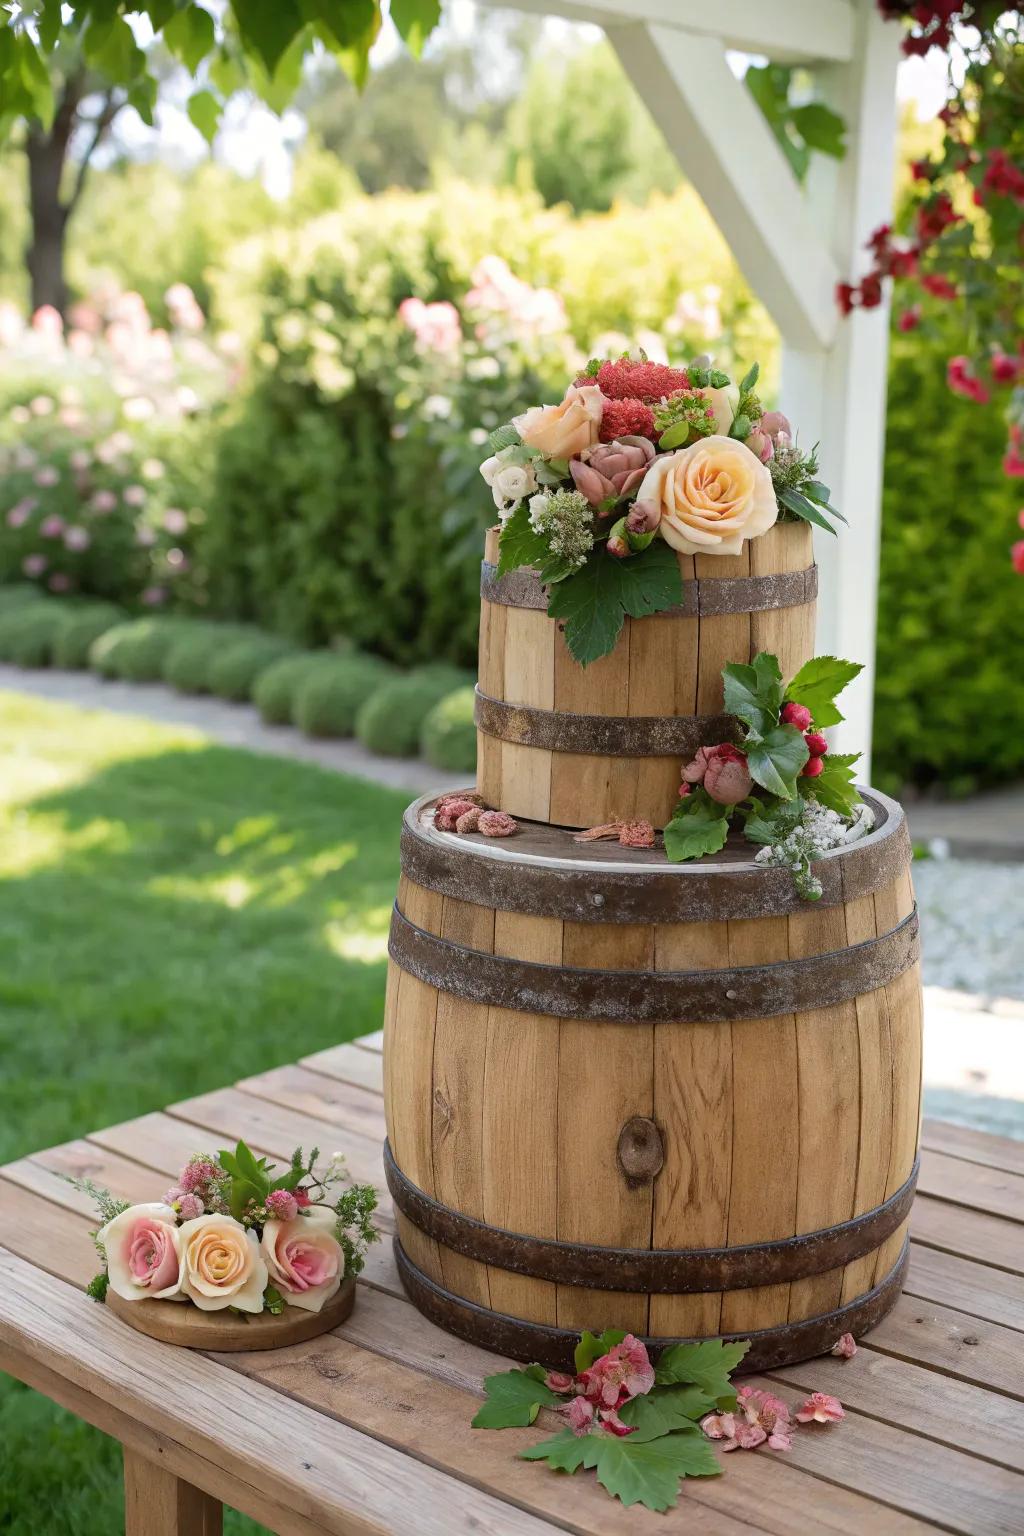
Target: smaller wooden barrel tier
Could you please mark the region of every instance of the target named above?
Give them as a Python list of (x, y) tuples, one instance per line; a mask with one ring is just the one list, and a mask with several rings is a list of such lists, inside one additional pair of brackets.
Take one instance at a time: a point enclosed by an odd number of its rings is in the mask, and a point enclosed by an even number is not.
[(907, 1222), (916, 1179), (920, 1098), (921, 1002), (909, 838), (900, 806), (874, 791), (863, 791), (876, 819), (871, 835), (818, 861), (822, 901), (801, 903), (786, 872), (757, 866), (739, 841), (695, 864), (667, 865), (661, 852), (573, 842), (569, 832), (537, 824), (504, 841), (440, 832), (428, 797), (410, 808), (403, 827), (401, 883), (392, 925), (385, 1027), (386, 1170), (397, 1213), (396, 1258), (407, 1290), (419, 1309), (450, 1331), (513, 1356), (565, 1368), (580, 1330), (626, 1327), (658, 1349), (681, 1338), (740, 1337), (753, 1341), (744, 1368), (760, 1369), (822, 1353), (844, 1332), (867, 1330), (896, 1300), (906, 1260)]
[(661, 828), (676, 804), (681, 764), (699, 748), (728, 738), (733, 722), (724, 716), (721, 671), (726, 662), (749, 661), (759, 650), (775, 653), (787, 678), (813, 655), (817, 582), (810, 528), (803, 522), (777, 525), (735, 557), (679, 556), (685, 599), (677, 610), (637, 620), (627, 618), (613, 652), (584, 669), (572, 658), (556, 622), (546, 615), (547, 597), (534, 571), (520, 570), (498, 578), (498, 529), (488, 532), (483, 570), (477, 711), (479, 789), (488, 802), (516, 816), (567, 827), (595, 825), (616, 817), (646, 819)]

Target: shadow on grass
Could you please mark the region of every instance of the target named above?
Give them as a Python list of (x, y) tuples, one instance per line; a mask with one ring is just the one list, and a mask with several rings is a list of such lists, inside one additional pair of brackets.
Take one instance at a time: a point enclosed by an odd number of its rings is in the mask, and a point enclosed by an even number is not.
[(380, 1027), (386, 962), (386, 934), (398, 873), (398, 842), (404, 795), (313, 768), (210, 745), (117, 761), (71, 787), (21, 801), (4, 832), (4, 881), (0, 889), (0, 1057), (0, 1161), (130, 1117)]

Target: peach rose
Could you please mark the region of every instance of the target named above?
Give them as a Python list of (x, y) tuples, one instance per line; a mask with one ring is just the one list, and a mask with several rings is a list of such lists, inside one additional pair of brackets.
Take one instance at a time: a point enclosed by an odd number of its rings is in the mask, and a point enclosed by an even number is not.
[(261, 1247), (271, 1282), (289, 1305), (317, 1313), (338, 1290), (344, 1273), (344, 1253), (334, 1234), (336, 1219), (334, 1212), (319, 1206), (314, 1206), (288, 1221), (269, 1220), (265, 1223)]
[(170, 1206), (162, 1203), (146, 1203), (132, 1206), (105, 1224), (96, 1236), (106, 1255), (109, 1284), (116, 1294), (127, 1300), (156, 1299), (173, 1297), (179, 1289), (180, 1249), (176, 1214)]
[(181, 1249), (180, 1284), (182, 1292), (202, 1310), (218, 1310), (232, 1306), (246, 1312), (259, 1313), (263, 1308), (263, 1294), (268, 1282), (266, 1265), (261, 1254), (256, 1234), (229, 1216), (211, 1212), (187, 1221), (179, 1229)]
[(770, 472), (743, 443), (714, 434), (676, 452), (656, 456), (638, 490), (637, 502), (651, 501), (661, 509), (660, 534), (674, 549), (686, 554), (740, 554), (744, 539), (756, 537), (767, 531), (777, 521), (778, 511)]
[(597, 443), (603, 409), (603, 396), (599, 386), (569, 386), (562, 402), (557, 405), (533, 407), (512, 420), (523, 442), (548, 458), (569, 459)]

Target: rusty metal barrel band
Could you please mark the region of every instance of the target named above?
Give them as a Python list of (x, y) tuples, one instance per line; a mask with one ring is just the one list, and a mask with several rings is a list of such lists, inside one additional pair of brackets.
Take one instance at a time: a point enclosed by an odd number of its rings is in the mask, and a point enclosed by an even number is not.
[[(660, 850), (656, 859), (603, 844), (607, 857), (582, 859), (569, 831), (544, 824), (522, 822), (515, 838), (498, 846), (482, 838), (439, 833), (429, 819), (434, 797), (425, 797), (406, 811), (401, 838), (401, 871), (419, 887), (499, 910), (591, 923), (675, 923), (777, 916), (806, 909), (788, 870), (745, 863), (728, 865), (711, 860), (669, 866)], [(902, 808), (876, 791), (864, 792), (877, 819), (874, 833), (815, 862), (814, 872), (822, 884), (821, 906), (839, 905), (888, 887), (909, 867), (912, 849)]]
[(534, 963), (478, 951), (438, 937), (410, 922), (395, 905), (392, 917), (388, 952), (400, 968), (437, 990), (484, 1005), (559, 1018), (622, 1023), (718, 1022), (764, 1018), (832, 1006), (872, 991), (894, 980), (920, 958), (917, 909), (885, 935), (820, 955), (765, 965), (693, 972), (602, 970)]
[[(428, 1278), (409, 1258), (396, 1235), (393, 1247), (399, 1275), (410, 1300), (426, 1317), (445, 1330), (486, 1349), (525, 1361), (538, 1361), (551, 1368), (574, 1372), (574, 1350), (580, 1336), (572, 1331), (544, 1324), (525, 1322), (507, 1314), (491, 1311), (452, 1293)], [(738, 1369), (741, 1374), (774, 1368), (827, 1353), (844, 1332), (860, 1335), (876, 1325), (890, 1311), (899, 1296), (908, 1264), (909, 1242), (905, 1241), (897, 1262), (883, 1280), (867, 1293), (835, 1310), (800, 1321), (738, 1335), (721, 1335), (727, 1341), (747, 1339), (751, 1345)], [(699, 1339), (660, 1336), (643, 1339), (653, 1358), (678, 1343), (696, 1343)]]
[(533, 1278), (590, 1288), (654, 1294), (687, 1294), (725, 1291), (799, 1280), (827, 1272), (873, 1251), (897, 1229), (909, 1214), (918, 1178), (918, 1161), (903, 1186), (884, 1203), (848, 1221), (783, 1240), (713, 1249), (624, 1249), (541, 1238), (497, 1228), (448, 1207), (419, 1189), (398, 1167), (385, 1140), (384, 1163), (388, 1187), (397, 1208), (419, 1231), (465, 1257)]
[[(707, 578), (683, 582), (683, 602), (659, 612), (658, 617), (681, 618), (777, 610), (802, 605), (816, 600), (819, 576), (815, 564), (804, 569), (759, 576)], [(536, 571), (525, 566), (500, 576), (496, 566), (484, 560), (481, 567), (481, 598), (500, 606), (547, 611), (549, 590), (542, 584)]]
[(736, 737), (738, 722), (732, 715), (661, 717), (621, 717), (581, 714), (511, 704), (484, 694), (477, 686), (474, 710), (475, 724), (485, 734), (513, 744), (569, 754), (590, 754), (602, 756), (691, 758), (701, 746), (710, 746)]

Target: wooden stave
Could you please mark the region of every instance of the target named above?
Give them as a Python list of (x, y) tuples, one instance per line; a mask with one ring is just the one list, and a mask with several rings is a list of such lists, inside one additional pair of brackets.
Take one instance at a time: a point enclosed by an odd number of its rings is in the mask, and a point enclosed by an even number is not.
[[(731, 1330), (749, 1332), (759, 1319), (787, 1318), (787, 1308), (792, 1304), (791, 1322), (829, 1310), (814, 1299), (853, 1301), (870, 1289), (875, 1279), (891, 1270), (905, 1233), (905, 1224), (876, 1250), (836, 1271), (783, 1286), (763, 1286), (742, 1292), (732, 1291), (703, 1297), (688, 1297), (684, 1295), (642, 1296), (528, 1279), (480, 1264), (448, 1249), (433, 1238), (423, 1235), (399, 1213), (398, 1222), (403, 1243), (419, 1268), (434, 1282), (468, 1300), (535, 1321), (583, 1326), (627, 1326), (640, 1333), (648, 1329), (653, 1334), (701, 1333), (712, 1337)], [(434, 1076), (404, 1081), (403, 1088), (423, 1101), (434, 1100), (434, 1148), (428, 1123), (421, 1139), (421, 1154), (426, 1159), (419, 1182), (428, 1188), (432, 1177), (431, 1158), (443, 1161), (448, 1170), (448, 1202), (479, 1217), (488, 1215), (480, 1204), (495, 1176), (486, 1166), (481, 1172), (479, 1150), (467, 1160), (465, 1146), (459, 1152), (460, 1124), (466, 1113), (467, 1084), (483, 1081), (485, 1042), (492, 1047), (496, 1037), (504, 1054), (499, 1065), (508, 1065), (511, 1077), (524, 1066), (532, 1073), (533, 1095), (544, 1096), (546, 1079), (557, 1073), (559, 1055), (558, 1024), (551, 1041), (550, 1021), (472, 1005), (478, 1025), (486, 1019), (486, 1027), (454, 1029), (448, 1022), (445, 1049), (439, 1043), (435, 1060), (432, 1034), (429, 1053), (435, 1064)], [(920, 1052), (919, 1025), (909, 1017), (904, 1027), (905, 1042), (913, 1061), (907, 1065), (898, 1137), (883, 1124), (881, 1130), (869, 1113), (868, 1132), (862, 1139), (867, 1147), (877, 1142), (881, 1152), (878, 1171), (862, 1170), (854, 1154), (855, 1167), (847, 1181), (854, 1214), (880, 1203), (884, 1194), (892, 1194), (909, 1172), (916, 1148), (919, 1101), (919, 1072), (914, 1075)], [(487, 1111), (492, 1117), (501, 1114), (512, 1127), (524, 1121), (531, 1139), (540, 1145), (554, 1102), (534, 1106), (528, 1093), (526, 1099), (514, 1099)], [(403, 876), (406, 897), (399, 902), (425, 903), (435, 914), (435, 926), (442, 927), (441, 909), (451, 907), (456, 926), (474, 912), (473, 925), (489, 915), (477, 907), (428, 891), (419, 891)], [(527, 1200), (530, 1210), (517, 1219), (498, 1222), (521, 1231), (534, 1231), (540, 1236), (556, 1236), (549, 1194), (542, 1191), (539, 1200), (532, 1190)], [(392, 974), (392, 999), (386, 1024), (386, 1067), (401, 1037), (401, 1021), (395, 991), (406, 984), (426, 996), (431, 992), (419, 982)], [(903, 873), (904, 897), (887, 891), (856, 898), (847, 911), (868, 909), (888, 912), (894, 922), (910, 910), (899, 911), (900, 900), (911, 902), (909, 880)], [(829, 1029), (841, 1013), (853, 1019), (857, 1028), (857, 1011), (863, 1004), (868, 1011), (888, 1008), (884, 986), (876, 993), (834, 1009), (821, 1011), (821, 1029)], [(645, 1035), (650, 1049), (651, 1026), (631, 1025), (628, 1030), (641, 1042), (616, 1059), (624, 1072), (631, 1071), (636, 1049), (642, 1052)], [(524, 932), (551, 924), (545, 919), (522, 915), (491, 913), (507, 927), (518, 925)], [(755, 1241), (827, 1223), (817, 1222), (795, 1225), (795, 1203), (790, 1226), (777, 1231), (738, 1231), (739, 1238)], [(666, 1059), (671, 1061), (678, 1029), (671, 1024), (654, 1026), (653, 1037), (665, 1041)], [(621, 1234), (587, 1229), (575, 1234), (598, 1243), (617, 1243)], [(436, 993), (431, 1006), (437, 1009), (439, 1028), (442, 1008), (446, 1008), (457, 1026), (459, 1005), (450, 1000), (440, 1005)], [(722, 1036), (721, 1026), (699, 1026), (698, 1033), (711, 1045)], [(789, 1030), (808, 1028), (809, 1014), (778, 1021)], [(805, 911), (789, 918), (799, 926), (818, 921), (820, 914)], [(497, 1188), (504, 1203), (497, 1215), (503, 1216), (516, 1195), (500, 1189), (500, 1174)], [(651, 1214), (644, 1217), (645, 1231), (634, 1235), (651, 1242)], [(735, 925), (740, 933), (763, 926), (742, 919)], [(908, 974), (909, 995), (919, 996), (916, 974)], [(613, 1038), (620, 1025), (602, 1025), (603, 1039)], [(549, 1213), (531, 1227), (530, 1213), (542, 1208)], [(455, 1064), (448, 1059), (456, 1039), (462, 1060)], [(438, 1101), (443, 1105), (441, 1140), (437, 1142)], [(596, 1027), (581, 1023), (570, 1026), (579, 1036)], [(672, 1114), (672, 1092), (657, 1115)], [(620, 960), (626, 969), (635, 962), (624, 949)], [(580, 937), (586, 932), (582, 925), (565, 924)], [(730, 1026), (743, 1032), (759, 1026), (746, 1023)], [(886, 1186), (885, 1158), (891, 1163), (890, 1184)], [(887, 1071), (893, 1063), (885, 1056), (878, 1070)], [(876, 1198), (869, 1197), (879, 1178), (883, 1181)], [(621, 931), (627, 939), (636, 926), (626, 924)], [(607, 924), (604, 928), (603, 945), (615, 925)], [(433, 1192), (444, 1200), (447, 1192), (440, 1185)], [(389, 1087), (389, 1133), (393, 1106)], [(883, 1034), (888, 1043), (889, 1025), (884, 1022)], [(400, 1154), (399, 1160), (408, 1174), (411, 1170)], [(545, 1184), (542, 1158), (539, 1183)], [(869, 1028), (870, 1019), (860, 1022), (860, 1029)], [(633, 1103), (630, 1108), (643, 1113), (643, 1106)], [(499, 1067), (491, 1081), (501, 1082)], [(711, 926), (724, 930), (729, 924), (719, 923)], [(728, 1232), (728, 1243), (734, 1243), (734, 1233)], [(538, 931), (538, 943), (547, 942)], [(727, 1233), (712, 1232), (712, 1239)]]
[[(613, 653), (584, 670), (572, 660), (553, 621), (543, 611), (482, 601), (479, 679), (481, 691), (493, 700), (561, 716), (711, 718), (722, 713), (721, 667), (728, 661), (749, 659), (760, 649), (777, 653), (785, 675), (792, 675), (814, 652), (814, 598), (798, 606), (736, 611), (708, 599), (713, 612), (693, 618), (658, 615), (626, 622)], [(479, 729), (477, 778), (487, 800), (514, 815), (579, 828), (619, 816), (664, 825), (674, 808), (681, 765), (662, 755), (606, 755), (599, 751), (566, 753), (504, 739)], [(803, 572), (810, 591), (813, 560), (807, 525), (779, 524), (735, 557), (679, 557), (682, 575), (701, 590)], [(497, 529), (487, 537), (487, 564), (497, 559)], [(552, 735), (558, 721), (536, 726), (539, 737)]]

